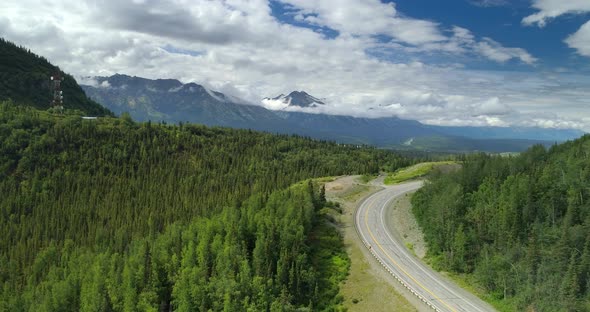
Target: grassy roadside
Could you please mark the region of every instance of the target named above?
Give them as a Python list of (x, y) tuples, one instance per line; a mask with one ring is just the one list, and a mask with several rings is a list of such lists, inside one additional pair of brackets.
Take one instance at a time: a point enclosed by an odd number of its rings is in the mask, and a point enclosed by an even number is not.
[[(509, 312), (518, 310), (516, 306), (512, 304), (509, 300), (499, 300), (491, 295), (481, 288), (477, 286), (477, 280), (476, 282), (472, 276), (465, 274), (459, 274), (450, 272), (446, 272), (438, 271), (459, 286), (479, 298), (488, 303), (496, 309), (501, 312)], [(430, 265), (427, 257), (427, 263)]]
[(436, 167), (444, 165), (451, 165), (457, 163), (453, 161), (442, 161), (440, 162), (427, 162), (421, 163), (408, 167), (400, 169), (388, 175), (384, 180), (384, 184), (390, 185), (421, 177), (425, 176), (429, 173)]
[(366, 184), (367, 183), (377, 178), (377, 175), (363, 175), (359, 177), (359, 181)]

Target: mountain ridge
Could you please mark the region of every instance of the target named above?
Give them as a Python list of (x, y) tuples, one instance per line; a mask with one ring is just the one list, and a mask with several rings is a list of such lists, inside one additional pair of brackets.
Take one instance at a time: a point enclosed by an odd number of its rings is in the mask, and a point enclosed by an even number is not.
[[(208, 125), (250, 129), (278, 133), (303, 135), (326, 140), (334, 140), (341, 143), (368, 144), (389, 148), (416, 149), (430, 151), (477, 151), (510, 152), (521, 151), (535, 144), (549, 145), (581, 136), (582, 131), (528, 128), (524, 131), (518, 128), (476, 127), (447, 127), (426, 125), (414, 120), (406, 120), (395, 117), (370, 118), (281, 110), (270, 110), (258, 105), (237, 100), (220, 92), (210, 90), (195, 83), (182, 84), (179, 80), (154, 80), (117, 74), (113, 84), (109, 77), (96, 77), (95, 86), (82, 86), (89, 96), (119, 114), (127, 111), (136, 119), (142, 121), (190, 122)], [(415, 139), (415, 145), (404, 145), (409, 139)]]

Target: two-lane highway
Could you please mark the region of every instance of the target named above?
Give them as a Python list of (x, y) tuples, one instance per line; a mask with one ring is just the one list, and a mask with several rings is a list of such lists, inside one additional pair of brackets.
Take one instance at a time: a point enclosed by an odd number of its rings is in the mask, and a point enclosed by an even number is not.
[(424, 304), (437, 311), (465, 311), (474, 312), (495, 311), (491, 306), (473, 295), (462, 289), (424, 264), (410, 253), (399, 238), (399, 235), (393, 235), (386, 226), (385, 217), (385, 211), (390, 208), (392, 202), (397, 198), (409, 192), (419, 189), (424, 184), (420, 181), (416, 181), (387, 187), (383, 190), (376, 193), (367, 198), (358, 208), (355, 217), (355, 225), (364, 244), (384, 267), (392, 275), (413, 294), (422, 300)]

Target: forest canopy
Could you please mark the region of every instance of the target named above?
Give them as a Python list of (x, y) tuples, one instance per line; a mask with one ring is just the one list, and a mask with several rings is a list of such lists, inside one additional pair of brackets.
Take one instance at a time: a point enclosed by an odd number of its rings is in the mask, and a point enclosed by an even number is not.
[(471, 279), (491, 295), (492, 299), (511, 310), (528, 311), (590, 311), (590, 135), (577, 140), (554, 146), (547, 150), (542, 146), (536, 146), (517, 157), (505, 157), (482, 155), (471, 156), (463, 165), (463, 169), (458, 172), (436, 177), (413, 197), (413, 210), (424, 231), (429, 248), (429, 255), (433, 262), (442, 269), (467, 274)]
[(85, 120), (75, 115), (54, 115), (24, 106), (5, 102), (0, 105), (0, 287), (0, 311), (139, 311), (248, 310), (252, 311), (305, 309), (330, 310), (337, 306), (336, 293), (327, 291), (325, 277), (314, 268), (321, 264), (310, 235), (318, 221), (318, 210), (326, 204), (317, 186), (307, 182), (290, 187), (293, 183), (315, 177), (349, 174), (373, 174), (384, 169), (391, 171), (412, 162), (389, 151), (317, 141), (300, 137), (193, 125), (139, 124), (126, 117)]

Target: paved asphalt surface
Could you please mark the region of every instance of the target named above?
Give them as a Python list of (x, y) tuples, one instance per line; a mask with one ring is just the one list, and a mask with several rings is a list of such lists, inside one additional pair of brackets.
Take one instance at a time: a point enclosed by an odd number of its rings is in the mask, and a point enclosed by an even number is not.
[(376, 193), (367, 198), (357, 210), (355, 218), (355, 225), (364, 244), (384, 267), (390, 273), (412, 293), (435, 311), (467, 311), (471, 312), (486, 311), (495, 311), (490, 305), (459, 287), (424, 264), (412, 254), (404, 245), (395, 229), (388, 229), (385, 220), (385, 210), (389, 209), (393, 200), (411, 191), (417, 190), (423, 185), (421, 181), (416, 181), (387, 187), (383, 190)]

